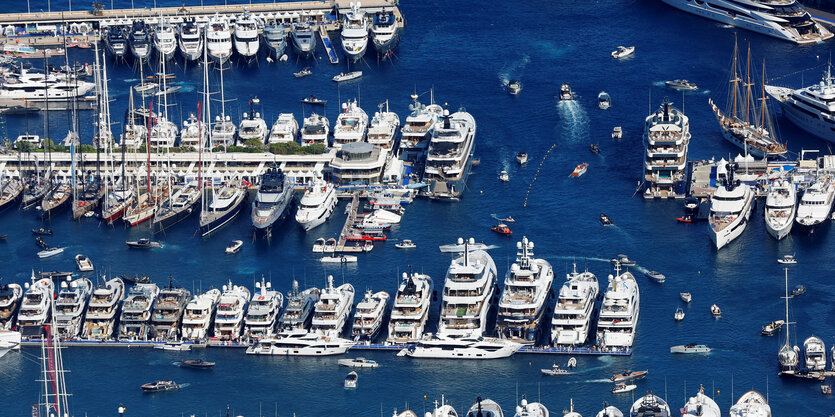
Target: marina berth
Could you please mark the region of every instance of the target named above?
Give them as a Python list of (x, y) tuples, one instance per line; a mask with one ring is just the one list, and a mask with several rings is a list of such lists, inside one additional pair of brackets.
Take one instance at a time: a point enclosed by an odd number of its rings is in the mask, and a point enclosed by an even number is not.
[(206, 341), (209, 337), (213, 324), (214, 315), (221, 296), (221, 291), (217, 289), (212, 289), (202, 294), (196, 296), (187, 304), (183, 314), (181, 340), (186, 341), (190, 341), (198, 343)]
[(523, 236), (522, 241), (518, 242), (516, 246), (517, 251), (516, 260), (511, 266), (505, 277), (503, 290), (498, 305), (497, 332), (499, 336), (521, 344), (532, 345), (539, 340), (541, 333), (541, 322), (547, 308), (546, 303), (550, 300), (551, 288), (554, 277), (553, 270), (550, 263), (543, 259), (534, 258), (534, 243)]
[(37, 279), (33, 272), (31, 277), (31, 281), (24, 284), (25, 291), (18, 311), (16, 328), (21, 333), (23, 340), (40, 340), (43, 336), (43, 325), (49, 322), (53, 318), (51, 313), (54, 294), (54, 285), (51, 279), (45, 278)]
[(452, 260), (446, 274), (442, 300), (438, 330), (438, 337), (461, 338), (480, 338), (486, 331), (487, 319), (496, 287), (496, 267), (492, 258), (485, 250), (470, 250), (469, 246), (475, 243), (472, 237), (466, 242), (459, 238), (459, 244), (464, 244), (464, 250), (462, 254)]
[(222, 294), (217, 309), (215, 319), (213, 336), (212, 340), (236, 342), (240, 339), (244, 324), (244, 318), (246, 309), (250, 299), (250, 293), (249, 289), (243, 286), (232, 285), (231, 280), (222, 287)]
[(387, 344), (406, 344), (418, 342), (423, 336), (428, 318), (433, 290), (433, 280), (427, 275), (411, 271), (404, 273), (394, 298), (388, 330)]
[(472, 115), (462, 109), (452, 115), (445, 109), (439, 123), (432, 132), (424, 172), (424, 180), (428, 186), (422, 190), (423, 195), (431, 199), (443, 199), (458, 200), (463, 194), (472, 164), (472, 160), (475, 144), (476, 122)]
[(183, 311), (191, 298), (191, 292), (184, 288), (174, 286), (173, 282), (173, 278), (169, 277), (169, 285), (161, 290), (153, 306), (150, 325), (149, 339), (157, 341), (169, 341), (178, 340), (181, 334), (182, 320)]
[(735, 176), (735, 164), (729, 164), (722, 158), (717, 167), (717, 180), (721, 182), (711, 198), (709, 224), (709, 235), (714, 246), (718, 250), (725, 246), (741, 235), (746, 227), (752, 211), (754, 200), (754, 193), (749, 186), (740, 182)]
[(644, 198), (681, 198), (685, 197), (687, 155), (691, 136), (689, 118), (665, 100), (657, 111), (646, 118), (643, 138), (645, 147), (644, 160)]
[(274, 333), (278, 315), (284, 304), (284, 297), (282, 293), (272, 289), (272, 282), (266, 282), (262, 275), (261, 281), (255, 283), (255, 288), (244, 321), (244, 328), (243, 339), (253, 341), (272, 336)]
[(362, 342), (368, 344), (372, 343), (380, 330), (388, 309), (389, 294), (385, 291), (381, 291), (374, 293), (369, 289), (362, 300), (357, 304), (352, 329), (352, 337), (355, 342)]
[(69, 279), (60, 283), (60, 289), (55, 300), (55, 329), (60, 337), (67, 339), (72, 339), (77, 337), (81, 331), (84, 314), (87, 308), (88, 300), (93, 290), (93, 284), (89, 279), (81, 277), (74, 280)]
[(835, 133), (832, 129), (835, 125), (835, 77), (832, 73), (831, 59), (827, 64), (826, 69), (823, 74), (823, 79), (818, 83), (813, 83), (807, 87), (796, 89), (766, 85), (765, 90), (769, 95), (780, 103), (783, 116), (800, 128), (813, 135), (830, 142), (835, 142)]
[(117, 314), (121, 303), (125, 296), (125, 286), (123, 281), (119, 278), (112, 278), (98, 286), (92, 293), (88, 306), (82, 331), (81, 337), (88, 340), (109, 340), (115, 336)]
[(150, 328), (151, 311), (160, 291), (158, 285), (151, 283), (137, 283), (128, 289), (126, 297), (122, 305), (119, 321), (119, 327), (118, 336), (119, 340), (135, 340), (144, 341), (148, 339)]
[(771, 236), (780, 241), (789, 234), (793, 225), (797, 207), (797, 199), (795, 187), (788, 179), (779, 178), (771, 182), (768, 193), (766, 197), (764, 215), (765, 219), (766, 229)]
[(20, 285), (15, 283), (7, 284), (3, 284), (0, 278), (0, 330), (11, 330), (15, 325), (16, 314), (19, 306), (21, 304), (23, 295), (23, 289)]
[(607, 349), (622, 349), (629, 348), (633, 345), (640, 309), (640, 292), (634, 276), (628, 271), (621, 273), (620, 262), (616, 262), (614, 268), (614, 275), (609, 274), (609, 283), (603, 299), (598, 319), (597, 336), (596, 344)]
[(591, 328), (591, 322), (594, 316), (594, 310), (599, 291), (599, 286), (596, 276), (588, 271), (578, 272), (574, 263), (572, 273), (566, 275), (566, 279), (559, 291), (558, 298), (554, 307), (551, 322), (551, 345), (566, 347), (582, 345), (587, 342)]

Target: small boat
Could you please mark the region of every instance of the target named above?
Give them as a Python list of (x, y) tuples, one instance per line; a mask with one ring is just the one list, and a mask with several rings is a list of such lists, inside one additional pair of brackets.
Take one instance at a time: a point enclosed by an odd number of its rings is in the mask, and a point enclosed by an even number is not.
[(522, 165), (526, 164), (528, 160), (528, 154), (524, 152), (519, 152), (516, 154), (516, 158), (519, 164)]
[(637, 265), (635, 261), (631, 260), (624, 254), (618, 254), (616, 257), (611, 259), (611, 263), (619, 263), (624, 266), (632, 266)]
[(379, 367), (379, 363), (373, 360), (363, 358), (359, 357), (360, 358), (342, 359), (338, 359), (338, 365), (341, 366), (356, 368), (375, 368)]
[(691, 293), (687, 292), (681, 292), (680, 295), (681, 300), (685, 302), (685, 303), (689, 303), (692, 301), (692, 297)]
[(576, 358), (572, 357), (570, 357), (566, 365), (567, 368), (572, 368), (576, 367), (577, 363)]
[(155, 92), (155, 96), (173, 95), (180, 91), (182, 88), (182, 86), (169, 86), (164, 90), (162, 90)]
[(64, 253), (63, 252), (65, 248), (49, 248), (51, 249), (46, 249), (37, 253), (38, 257), (42, 259), (58, 255), (62, 253)]
[(508, 82), (507, 86), (508, 90), (511, 95), (516, 95), (520, 93), (522, 88), (521, 84), (518, 80), (514, 79), (512, 79)]
[(783, 325), (785, 324), (785, 320), (778, 320), (769, 323), (762, 327), (761, 334), (764, 335), (769, 336), (773, 335), (781, 330)]
[(334, 256), (326, 256), (321, 258), (320, 261), (323, 263), (337, 263), (341, 264), (352, 263), (357, 263), (357, 257), (353, 255), (336, 255)]
[(636, 389), (637, 385), (633, 384), (629, 384), (629, 385), (622, 383), (618, 383), (611, 389), (612, 393), (616, 394), (629, 392)]
[(313, 74), (310, 68), (303, 68), (303, 69), (299, 71), (294, 73), (294, 77), (299, 78), (305, 77)]
[(600, 223), (605, 226), (613, 225), (613, 223), (609, 217), (603, 213), (601, 213), (600, 216)]
[(623, 135), (623, 131), (621, 126), (614, 126), (613, 130), (611, 135), (612, 139), (617, 140), (621, 139)]
[(143, 384), (141, 387), (143, 391), (148, 392), (159, 392), (179, 389), (181, 387), (173, 381), (155, 381), (149, 383)]
[(802, 295), (806, 293), (806, 289), (805, 286), (801, 285), (798, 285), (791, 293), (792, 296), (798, 296)]
[(645, 271), (645, 276), (656, 281), (656, 282), (663, 283), (666, 279), (665, 275), (659, 272), (650, 270), (646, 272)]
[(693, 221), (692, 217), (688, 215), (688, 216), (681, 217), (677, 217), (676, 219), (678, 222), (685, 223), (693, 223)]
[(395, 247), (401, 249), (405, 249), (416, 248), (416, 244), (410, 240), (408, 239), (404, 239), (399, 242), (395, 244)]
[(574, 93), (571, 89), (569, 84), (567, 83), (563, 83), (560, 88), (559, 97), (561, 101), (569, 101), (574, 100)]
[(832, 393), (831, 386), (826, 384), (822, 384), (820, 387), (821, 389), (821, 393), (824, 395), (831, 395)]
[(795, 264), (797, 263), (797, 259), (792, 255), (785, 255), (781, 258), (777, 258), (777, 262), (781, 264)]
[(241, 240), (234, 240), (230, 245), (226, 247), (225, 252), (227, 254), (234, 254), (239, 252), (242, 247), (243, 243)]
[(633, 54), (635, 50), (635, 46), (631, 46), (627, 47), (623, 46), (618, 46), (616, 50), (611, 53), (611, 56), (616, 59), (619, 59), (627, 57)]
[(711, 314), (715, 317), (721, 317), (722, 313), (720, 308), (715, 304), (712, 304), (710, 308), (711, 312)]
[(505, 170), (501, 171), (498, 177), (502, 182), (508, 182), (509, 180), (509, 174)]
[(48, 249), (49, 247), (48, 243), (42, 238), (39, 236), (35, 238), (35, 241), (36, 245), (43, 249)]
[(92, 271), (94, 268), (92, 261), (89, 258), (82, 254), (76, 254), (75, 259), (78, 269), (83, 272)]
[(670, 353), (690, 354), (705, 353), (709, 353), (712, 349), (702, 344), (694, 344), (690, 343), (692, 344), (674, 346), (670, 348)]
[(164, 246), (162, 243), (150, 240), (149, 238), (142, 238), (136, 241), (127, 241), (125, 242), (129, 247), (134, 248), (148, 249), (157, 248), (161, 248)]
[(640, 371), (630, 371), (628, 370), (622, 373), (614, 375), (611, 379), (613, 382), (617, 383), (635, 380), (644, 378), (648, 374), (648, 370)]
[(675, 320), (677, 321), (681, 321), (685, 318), (685, 314), (682, 308), (680, 307), (678, 307), (675, 312), (674, 317)]
[(589, 145), (589, 148), (592, 153), (599, 154), (601, 151), (598, 145), (593, 143)]
[(53, 235), (53, 231), (51, 229), (47, 229), (42, 228), (38, 229), (32, 229), (32, 234), (35, 235)]
[(181, 366), (183, 367), (195, 369), (209, 369), (215, 366), (215, 362), (205, 361), (201, 359), (197, 359), (193, 360), (181, 360)]
[(502, 223), (498, 224), (498, 225), (491, 227), (491, 230), (497, 233), (504, 235), (512, 235), (512, 232), (506, 224)]
[(158, 84), (154, 83), (150, 82), (152, 83), (146, 83), (134, 86), (134, 90), (139, 93), (147, 93), (158, 88)]
[(611, 98), (607, 92), (603, 91), (598, 95), (598, 105), (599, 109), (603, 110), (607, 109), (611, 107)]
[(328, 100), (319, 99), (312, 95), (310, 97), (306, 97), (301, 100), (302, 103), (309, 104), (326, 104)]
[(171, 342), (156, 344), (154, 345), (154, 349), (157, 349), (167, 351), (191, 351), (191, 345), (182, 343), (181, 341), (171, 341)]
[(694, 83), (690, 82), (685, 79), (678, 79), (674, 80), (665, 82), (666, 87), (682, 91), (693, 91), (698, 90), (698, 86)]
[(570, 175), (570, 177), (579, 177), (586, 173), (587, 169), (589, 165), (588, 163), (581, 163), (576, 167)]
[(123, 274), (119, 276), (122, 280), (128, 283), (134, 284), (143, 283), (150, 283), (151, 281), (150, 277), (146, 276), (132, 275)]
[(566, 375), (570, 373), (566, 370), (561, 368), (557, 364), (553, 364), (551, 368), (541, 369), (541, 373), (544, 375), (552, 376), (559, 375)]
[(342, 82), (351, 80), (359, 78), (363, 75), (362, 71), (355, 71), (351, 72), (344, 72), (337, 75), (333, 77), (333, 82)]
[(358, 376), (356, 372), (352, 370), (345, 378), (344, 385), (345, 389), (356, 389), (358, 380)]
[(335, 238), (329, 238), (325, 243), (323, 247), (323, 252), (326, 253), (330, 253), (334, 252), (336, 248), (337, 242)]

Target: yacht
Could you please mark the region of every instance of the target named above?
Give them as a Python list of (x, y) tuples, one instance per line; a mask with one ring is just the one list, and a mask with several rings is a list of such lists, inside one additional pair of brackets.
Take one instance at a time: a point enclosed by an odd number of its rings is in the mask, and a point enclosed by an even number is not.
[(212, 148), (221, 147), (225, 148), (234, 145), (237, 128), (231, 120), (230, 116), (224, 114), (215, 116), (215, 121), (213, 124), (211, 132), (211, 139), (210, 143)]
[(166, 200), (159, 205), (153, 217), (152, 230), (155, 233), (163, 232), (172, 227), (186, 218), (194, 212), (196, 203), (200, 200), (201, 194), (200, 190), (196, 181), (191, 181), (184, 185)]
[(269, 134), (268, 143), (270, 144), (277, 143), (296, 142), (296, 137), (297, 139), (299, 129), (298, 124), (292, 113), (281, 113), (272, 127)]
[(301, 132), (301, 146), (307, 146), (317, 144), (323, 145), (326, 149), (328, 146), (328, 137), (330, 128), (328, 119), (324, 116), (318, 114), (314, 112), (308, 117), (304, 118), (303, 125)]
[(125, 33), (126, 28), (118, 25), (108, 27), (105, 39), (105, 45), (110, 54), (120, 58), (125, 56), (128, 49), (127, 41), (127, 37)]
[(182, 323), (182, 340), (187, 340), (195, 342), (201, 342), (206, 341), (209, 337), (209, 333), (213, 323), (215, 312), (221, 296), (220, 290), (216, 289), (211, 289), (204, 293), (195, 297), (189, 302), (184, 311)]
[(410, 271), (403, 274), (402, 279), (394, 298), (388, 332), (387, 344), (405, 344), (414, 343), (422, 338), (428, 317), (433, 290), (433, 280), (427, 275)]
[(255, 283), (255, 289), (246, 315), (244, 319), (244, 331), (243, 338), (251, 341), (269, 337), (274, 334), (275, 327), (278, 315), (284, 304), (284, 297), (281, 292), (273, 290), (270, 282), (266, 282), (262, 275), (261, 281)]
[(569, 347), (586, 343), (591, 329), (591, 324), (594, 314), (595, 305), (599, 291), (599, 286), (597, 278), (594, 274), (588, 271), (578, 272), (575, 263), (572, 273), (568, 274), (559, 292), (558, 299), (555, 306), (551, 323), (551, 341), (554, 346)]
[(211, 202), (205, 204), (201, 211), (199, 223), (199, 229), (202, 237), (208, 236), (221, 228), (236, 218), (240, 212), (248, 195), (248, 190), (246, 186), (242, 185), (235, 185), (229, 182), (219, 187), (212, 187), (210, 194), (212, 197)]
[(658, 110), (646, 118), (643, 139), (645, 149), (644, 156), (644, 198), (680, 198), (685, 196), (687, 156), (691, 134), (689, 130), (689, 118), (679, 110), (673, 107), (666, 99)]
[[(80, 98), (92, 91), (96, 87), (92, 82), (75, 79), (59, 78), (52, 74), (31, 71), (21, 67), (19, 72), (7, 74), (0, 83), (0, 99), (11, 99), (19, 101), (42, 101), (65, 102), (74, 98)], [(17, 140), (33, 138), (29, 142), (35, 144), (39, 144), (40, 140), (36, 135), (23, 135)]]
[(799, 347), (791, 345), (789, 314), (789, 303), (788, 280), (788, 268), (785, 271), (785, 294), (784, 298), (785, 302), (785, 308), (786, 318), (784, 322), (785, 324), (785, 341), (778, 352), (778, 361), (781, 367), (781, 372), (794, 373), (797, 369), (799, 361)]
[(811, 371), (826, 371), (827, 355), (824, 343), (821, 339), (815, 336), (811, 336), (804, 341), (805, 363), (806, 368)]
[(125, 116), (124, 130), (120, 138), (120, 144), (131, 150), (135, 150), (139, 148), (139, 146), (146, 143), (147, 133), (148, 131), (143, 116), (137, 114), (134, 105), (133, 95), (134, 89), (129, 89), (129, 109)]
[(468, 411), (466, 417), (503, 417), (503, 412), (500, 406), (495, 401), (488, 399), (482, 399), (479, 395), (476, 402)]
[(351, 341), (334, 336), (324, 336), (314, 333), (309, 333), (303, 330), (294, 330), (283, 333), (279, 338), (266, 338), (262, 339), (256, 344), (250, 347), (246, 350), (246, 354), (269, 355), (296, 356), (322, 356), (343, 354), (354, 344)]
[(704, 394), (704, 388), (702, 386), (694, 397), (690, 397), (681, 409), (681, 417), (722, 417), (721, 410), (714, 400)]
[(458, 244), (464, 244), (463, 254), (452, 260), (446, 274), (438, 333), (439, 337), (464, 338), (480, 338), (486, 330), (487, 318), (496, 286), (496, 267), (494, 261), (485, 250), (470, 250), (469, 246), (475, 243), (471, 237), (466, 243), (459, 237)]
[(33, 271), (31, 278), (31, 283), (26, 282), (24, 286), (25, 290), (20, 306), (17, 318), (17, 330), (20, 331), (24, 339), (40, 339), (43, 335), (43, 327), (51, 317), (51, 312), (54, 293), (54, 285), (51, 279), (47, 278), (37, 279)]
[(178, 25), (178, 41), (179, 51), (185, 60), (190, 61), (194, 61), (199, 59), (203, 52), (203, 39), (201, 26), (196, 23), (195, 18), (191, 17), (186, 17), (183, 22)]
[(171, 25), (163, 19), (161, 23), (154, 32), (154, 43), (158, 53), (161, 57), (163, 59), (167, 61), (173, 58), (177, 50), (177, 42), (176, 33), (173, 26)]
[(835, 76), (833, 76), (831, 62), (828, 62), (822, 81), (799, 89), (795, 89), (765, 85), (765, 91), (780, 103), (783, 115), (800, 128), (813, 135), (831, 142), (835, 142), (835, 117)]
[(787, 236), (791, 231), (796, 212), (797, 204), (797, 199), (794, 185), (788, 179), (782, 178), (772, 181), (767, 195), (764, 213), (766, 228), (769, 234), (776, 239), (779, 240)]
[(439, 124), (433, 131), (429, 147), (424, 174), (424, 181), (429, 185), (424, 190), (424, 194), (431, 199), (446, 199), (457, 200), (462, 196), (472, 163), (475, 142), (476, 122), (472, 115), (462, 110), (450, 115), (449, 111), (445, 109)]
[(315, 33), (308, 23), (301, 22), (293, 24), (291, 31), (291, 37), (294, 49), (299, 57), (306, 58), (314, 57), (316, 48)]
[(12, 350), (20, 350), (20, 346), (22, 337), (20, 332), (8, 330), (0, 330), (0, 359), (7, 353)]
[(360, 108), (356, 99), (342, 104), (342, 111), (337, 118), (333, 132), (333, 146), (338, 149), (341, 149), (343, 145), (351, 143), (364, 142), (366, 137), (368, 122), (368, 116), (366, 112)]
[(797, 208), (796, 217), (796, 222), (801, 229), (812, 232), (818, 228), (829, 220), (829, 215), (832, 209), (835, 198), (835, 184), (827, 178), (820, 178), (805, 189), (801, 197)]
[(214, 338), (221, 340), (236, 341), (240, 338), (243, 325), (244, 316), (247, 305), (250, 298), (250, 291), (246, 287), (233, 285), (230, 280), (228, 284), (223, 286), (223, 292), (220, 299), (215, 319), (214, 330)]
[(351, 10), (346, 13), (343, 22), (341, 34), (341, 42), (343, 51), (351, 62), (355, 62), (361, 59), (364, 55), (366, 51), (368, 43), (368, 23), (365, 17), (365, 13), (361, 10), (359, 2), (351, 2), (350, 6)]
[(11, 330), (15, 324), (15, 315), (21, 303), (23, 293), (23, 289), (20, 285), (15, 283), (9, 284), (3, 284), (0, 279), (0, 330)]
[(378, 110), (374, 115), (369, 125), (367, 136), (368, 143), (378, 146), (384, 149), (393, 149), (396, 141), (400, 126), (400, 117), (395, 113), (390, 111), (388, 107), (388, 99), (385, 102), (378, 105)]
[(54, 186), (44, 197), (41, 203), (41, 217), (48, 219), (64, 209), (69, 207), (72, 196), (72, 190), (69, 184), (61, 183)]
[(528, 402), (524, 394), (520, 403), (516, 406), (515, 411), (514, 417), (549, 417), (549, 410), (542, 404), (538, 402)]
[(73, 339), (78, 336), (81, 330), (83, 320), (83, 316), (87, 306), (88, 299), (93, 289), (93, 283), (88, 279), (83, 277), (73, 280), (61, 281), (61, 288), (55, 301), (55, 326), (59, 336), (65, 339)]
[(533, 344), (539, 339), (540, 331), (540, 322), (547, 309), (546, 304), (550, 297), (554, 275), (552, 265), (547, 261), (540, 258), (534, 258), (534, 243), (523, 236), (522, 242), (517, 242), (516, 262), (512, 264), (505, 277), (503, 290), (498, 305), (497, 331), (500, 337), (509, 339), (516, 342), (529, 345)]
[(251, 221), (256, 233), (266, 236), (270, 236), (273, 227), (280, 223), (286, 216), (293, 201), (294, 195), (294, 191), (290, 180), (275, 163), (262, 174), (258, 191), (252, 204), (251, 217)]
[(247, 61), (251, 61), (257, 57), (260, 42), (259, 41), (258, 26), (256, 20), (248, 12), (244, 12), (243, 14), (237, 17), (234, 29), (234, 43), (235, 49), (242, 58)]
[(231, 33), (227, 20), (216, 13), (209, 21), (206, 27), (206, 38), (208, 53), (212, 60), (221, 64), (225, 63), (232, 54), (233, 46)]
[(139, 60), (140, 62), (148, 60), (151, 54), (151, 38), (149, 26), (142, 20), (135, 20), (132, 25), (129, 36), (129, 40), (131, 51), (135, 59)]
[(374, 293), (368, 289), (365, 296), (357, 305), (352, 328), (352, 335), (355, 342), (364, 342), (370, 344), (374, 339), (381, 328), (388, 308), (389, 295), (386, 291), (381, 291)]
[[(152, 149), (162, 150), (164, 149), (168, 149), (174, 146), (179, 132), (177, 125), (175, 124), (165, 116), (161, 116), (156, 119), (156, 123), (151, 127), (151, 131), (149, 138)], [(163, 88), (161, 84), (161, 89)]]
[(14, 178), (7, 178), (0, 182), (0, 211), (4, 210), (20, 200), (23, 195), (23, 191), (24, 187), (22, 182), (18, 179)]
[(771, 417), (771, 410), (765, 397), (758, 392), (753, 390), (745, 393), (739, 399), (730, 409), (730, 417)]
[(650, 392), (645, 395), (634, 402), (630, 409), (630, 417), (671, 417), (671, 411), (666, 401)]
[(276, 24), (274, 20), (263, 27), (263, 39), (265, 46), (267, 49), (268, 56), (276, 60), (279, 60), (285, 51), (287, 43), (287, 27), (281, 24)]
[(378, 56), (384, 58), (389, 55), (397, 48), (400, 38), (400, 30), (393, 12), (383, 9), (382, 11), (375, 13), (370, 29), (372, 41)]
[(709, 222), (709, 235), (717, 250), (722, 248), (742, 234), (749, 220), (754, 201), (754, 193), (749, 186), (734, 179), (734, 167), (723, 159), (718, 164), (716, 177), (722, 182), (718, 187), (711, 198), (711, 202)]
[(278, 320), (277, 332), (281, 333), (297, 331), (307, 331), (311, 325), (314, 308), (319, 298), (320, 291), (316, 288), (310, 288), (300, 292), (297, 280), (292, 283), (292, 291), (287, 293), (287, 305)]
[(661, 0), (669, 5), (686, 12), (725, 24), (756, 32), (798, 44), (813, 44), (832, 38), (833, 34), (822, 25), (814, 20), (805, 8), (798, 2), (794, 0), (761, 0), (749, 1), (719, 0), (702, 0), (698, 1), (680, 0)]
[(122, 309), (119, 321), (119, 331), (118, 336), (120, 340), (138, 340), (143, 341), (148, 340), (150, 325), (151, 313), (154, 302), (159, 295), (160, 291), (158, 285), (149, 282), (147, 283), (136, 283), (128, 290), (127, 295), (122, 305)]
[(295, 217), (296, 221), (303, 227), (305, 231), (309, 231), (324, 223), (333, 213), (338, 203), (335, 187), (330, 183), (322, 179), (316, 178), (310, 187), (306, 189), (299, 203), (298, 210)]
[(318, 301), (315, 306), (312, 322), (312, 333), (327, 337), (335, 338), (339, 338), (351, 313), (355, 291), (353, 286), (347, 283), (335, 288), (333, 285), (333, 276), (328, 276), (328, 286), (321, 291)]
[(128, 185), (121, 181), (119, 184), (113, 184), (105, 196), (103, 202), (101, 212), (101, 217), (106, 223), (111, 224), (121, 218), (127, 210), (134, 203), (136, 194), (132, 185)]
[(260, 144), (264, 143), (268, 133), (268, 128), (266, 123), (259, 113), (252, 111), (252, 107), (250, 104), (250, 113), (243, 113), (243, 117), (240, 123), (238, 132), (239, 140), (239, 144), (244, 145), (248, 140), (252, 139), (257, 140)]
[(113, 278), (103, 283), (93, 290), (88, 306), (81, 336), (88, 340), (96, 340), (101, 341), (108, 340), (114, 337), (115, 325), (120, 304), (125, 296), (125, 283), (119, 278)]
[(621, 273), (620, 268), (620, 262), (615, 262), (615, 275), (609, 275), (609, 283), (603, 299), (602, 306), (599, 314), (596, 344), (601, 347), (618, 350), (631, 348), (633, 343), (640, 310), (640, 292), (634, 276), (628, 271)]
[(604, 409), (597, 413), (596, 417), (623, 417), (623, 414), (618, 408), (604, 403)]
[(496, 338), (474, 337), (469, 336), (461, 338), (455, 338), (442, 336), (436, 337), (428, 334), (414, 345), (401, 351), (397, 356), (407, 356), (415, 358), (458, 359), (497, 359), (509, 357), (518, 351), (522, 345), (509, 340)]
[(189, 114), (188, 120), (183, 121), (183, 128), (181, 129), (180, 146), (192, 148), (198, 150), (201, 146), (205, 148), (208, 143), (208, 130), (206, 124), (199, 121), (196, 115), (192, 114)]
[(430, 105), (424, 105), (418, 101), (419, 95), (415, 93), (410, 96), (414, 103), (409, 105), (410, 114), (406, 117), (404, 126), (401, 129), (401, 139), (399, 147), (402, 158), (407, 161), (413, 161), (422, 158), (428, 147), (431, 136), (439, 122), (444, 110), (432, 100)]
[(431, 413), (426, 411), (425, 417), (459, 417), (452, 405), (446, 403), (443, 395), (442, 394), (440, 404), (436, 399), (434, 402), (434, 409)]
[(169, 285), (161, 290), (152, 310), (151, 325), (149, 337), (154, 340), (159, 341), (168, 341), (177, 340), (180, 334), (183, 312), (191, 297), (191, 292), (184, 288), (173, 286), (173, 278), (169, 277)]

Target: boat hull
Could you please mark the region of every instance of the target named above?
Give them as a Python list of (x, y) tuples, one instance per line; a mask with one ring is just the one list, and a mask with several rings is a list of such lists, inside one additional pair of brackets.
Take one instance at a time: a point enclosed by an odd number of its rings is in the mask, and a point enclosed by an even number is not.
[(153, 233), (158, 233), (163, 232), (181, 222), (187, 218), (196, 211), (194, 207), (200, 199), (198, 198), (193, 204), (187, 207), (184, 207), (180, 210), (168, 213), (163, 217), (159, 217), (155, 215), (152, 225), (152, 229)]
[(399, 28), (392, 37), (388, 39), (384, 40), (380, 40), (376, 37), (372, 37), (374, 47), (379, 57), (387, 57), (390, 53), (396, 49), (399, 44), (400, 38), (400, 33)]
[(220, 216), (205, 224), (203, 224), (201, 220), (200, 230), (202, 237), (206, 237), (218, 230), (236, 218), (240, 213), (244, 206), (245, 201), (248, 193), (244, 193), (242, 197), (228, 210)]

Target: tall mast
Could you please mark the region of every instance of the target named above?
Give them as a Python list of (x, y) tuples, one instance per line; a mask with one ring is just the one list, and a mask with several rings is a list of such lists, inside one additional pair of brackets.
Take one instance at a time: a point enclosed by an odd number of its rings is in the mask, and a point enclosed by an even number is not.
[(149, 194), (149, 199), (151, 199), (151, 204), (156, 204), (153, 200), (153, 195), (151, 192), (151, 154), (150, 150), (151, 146), (151, 123), (152, 119), (151, 115), (153, 112), (153, 99), (149, 105), (149, 114), (147, 120), (147, 143), (146, 147), (147, 151), (147, 190)]
[(785, 346), (790, 346), (789, 323), (789, 304), (788, 299), (789, 301), (788, 290), (788, 268), (785, 268), (785, 306), (786, 320), (785, 324), (786, 330), (785, 335), (786, 333), (786, 341)]
[(750, 70), (750, 56), (751, 58), (750, 49), (750, 44), (749, 44), (747, 56), (746, 73), (746, 81), (745, 85), (746, 89), (745, 98), (745, 112), (746, 110), (745, 119), (746, 125), (750, 125), (750, 119), (749, 115), (750, 111), (751, 91)]
[(767, 96), (765, 94), (765, 88), (764, 90), (765, 82), (765, 60), (763, 59), (762, 77), (761, 96), (761, 109), (760, 130), (761, 134), (765, 134), (765, 113)]
[(733, 59), (733, 73), (731, 82), (733, 83), (733, 117), (736, 118), (737, 116), (737, 97), (738, 85), (739, 79), (737, 66), (738, 50), (738, 46), (736, 38), (735, 39)]
[(101, 182), (100, 169), (100, 154), (101, 140), (102, 118), (102, 98), (103, 90), (102, 86), (103, 82), (100, 63), (99, 59), (98, 42), (94, 42), (95, 48), (95, 63), (96, 67), (95, 69), (98, 76), (97, 92), (96, 96), (97, 100), (98, 120), (96, 132), (96, 182), (99, 186)]

